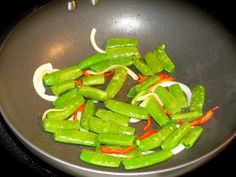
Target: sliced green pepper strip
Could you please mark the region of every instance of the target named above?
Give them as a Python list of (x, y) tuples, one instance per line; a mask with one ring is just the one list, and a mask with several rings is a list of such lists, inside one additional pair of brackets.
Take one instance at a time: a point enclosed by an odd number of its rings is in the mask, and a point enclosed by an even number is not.
[(157, 49), (155, 49), (154, 53), (163, 66), (165, 68), (163, 69), (170, 73), (174, 72), (175, 66), (173, 62), (171, 60), (167, 54), (165, 50), (165, 45), (164, 44), (160, 45)]
[(79, 93), (79, 89), (77, 88), (75, 88), (67, 92), (62, 95), (61, 95), (52, 103), (55, 108), (62, 108), (66, 106), (68, 104), (69, 100), (75, 97), (80, 95)]
[(181, 140), (180, 143), (184, 145), (186, 149), (188, 149), (192, 147), (194, 145), (201, 135), (203, 131), (203, 128), (199, 126), (197, 126), (193, 127)]
[(137, 47), (139, 42), (137, 39), (129, 38), (112, 38), (108, 40), (107, 40), (106, 44), (105, 49), (106, 50), (114, 48), (118, 48), (131, 47)]
[(87, 100), (86, 105), (85, 103), (85, 107), (82, 114), (80, 124), (81, 128), (83, 128), (85, 130), (89, 130), (89, 120), (91, 116), (94, 116), (96, 108), (94, 103), (90, 100)]
[(177, 101), (173, 95), (165, 88), (161, 86), (158, 86), (155, 90), (154, 92), (157, 94), (163, 103), (163, 104), (167, 111), (171, 113), (172, 114), (173, 114), (177, 113), (181, 111), (181, 109)]
[(135, 131), (136, 130), (132, 127), (126, 126), (119, 124), (116, 123), (111, 121), (104, 120), (94, 117), (90, 117), (90, 130), (97, 133), (113, 133), (122, 134), (133, 135)]
[(79, 121), (77, 120), (72, 121), (70, 120), (51, 120), (47, 118), (46, 117), (43, 121), (43, 127), (46, 132), (50, 132), (53, 133), (60, 130), (79, 130), (80, 124), (79, 126)]
[(140, 141), (140, 145), (139, 143), (138, 148), (142, 150), (143, 151), (150, 150), (156, 148), (160, 146), (163, 140), (164, 141), (174, 130), (175, 132), (176, 126), (175, 124), (170, 124), (172, 125), (168, 125), (164, 127), (160, 130), (152, 135)]
[(142, 82), (141, 83), (137, 84), (130, 89), (127, 95), (130, 99), (131, 98), (135, 96), (140, 92), (147, 89), (151, 86), (155, 84), (160, 81), (160, 77), (154, 75), (154, 76), (149, 77), (145, 80)]
[(126, 103), (110, 99), (105, 102), (105, 107), (117, 113), (134, 118), (140, 119), (144, 119), (144, 120), (148, 118), (148, 112), (145, 108), (137, 106), (138, 105), (133, 105)]
[(76, 65), (69, 67), (58, 71), (46, 74), (43, 78), (45, 84), (49, 86), (56, 85), (61, 83), (65, 81), (72, 80), (79, 78), (82, 74), (82, 70), (80, 69), (79, 65)]
[(125, 82), (127, 78), (127, 72), (126, 68), (122, 67), (118, 67), (115, 69), (115, 73), (114, 75), (108, 84), (105, 90), (107, 92), (108, 96), (108, 98), (113, 98), (118, 94)]
[(79, 89), (79, 93), (83, 96), (87, 98), (99, 101), (103, 101), (107, 100), (107, 93), (104, 91), (97, 88), (95, 88), (87, 86), (81, 86)]
[(169, 118), (163, 110), (163, 109), (155, 98), (156, 97), (151, 96), (146, 99), (148, 99), (147, 101), (147, 105), (146, 103), (145, 107), (148, 111), (148, 112), (158, 124), (162, 127), (168, 124), (169, 122), (170, 124), (170, 120)]
[(191, 111), (193, 112), (180, 113), (171, 115), (170, 117), (172, 121), (177, 122), (181, 120), (183, 120), (185, 122), (193, 121), (199, 118), (203, 115), (203, 113), (199, 111)]
[(202, 112), (204, 104), (205, 96), (205, 88), (201, 85), (196, 85), (192, 90), (192, 95), (190, 107), (190, 111), (200, 111)]
[(137, 48), (135, 47), (126, 47), (124, 48), (115, 48), (107, 49), (106, 52), (109, 59), (120, 59), (118, 60), (123, 59), (137, 59), (141, 58), (141, 56)]
[(133, 64), (140, 73), (145, 76), (152, 76), (153, 74), (153, 73), (150, 67), (144, 63), (144, 61), (140, 59), (134, 59), (133, 62)]
[(98, 54), (93, 55), (87, 58), (82, 60), (79, 64), (79, 66), (82, 70), (87, 69), (92, 66), (100, 62), (108, 60), (107, 55), (108, 54), (102, 54), (98, 53)]
[(98, 72), (100, 72), (113, 65), (118, 65), (127, 66), (127, 67), (132, 65), (133, 63), (132, 59), (126, 58), (122, 58), (120, 59), (115, 60), (111, 59), (107, 60), (99, 63), (90, 67), (91, 70)]
[(119, 167), (121, 162), (119, 158), (117, 157), (111, 156), (103, 153), (97, 152), (96, 152), (89, 150), (83, 149), (80, 155), (80, 158), (81, 160), (90, 164), (101, 166), (108, 167)]
[(129, 122), (129, 117), (118, 113), (113, 112), (108, 110), (102, 109), (98, 109), (95, 114), (98, 117), (104, 120), (106, 120), (110, 121), (115, 122), (122, 125), (128, 126)]
[(95, 75), (81, 78), (83, 79), (82, 80), (83, 85), (87, 85), (87, 86), (91, 85), (89, 86), (96, 85), (101, 85), (105, 84), (105, 78), (103, 74), (99, 75)]
[(65, 81), (56, 85), (51, 86), (51, 90), (55, 96), (56, 94), (57, 96), (62, 94), (66, 92), (75, 88), (76, 86), (75, 81), (73, 80), (68, 80), (66, 81)]
[(185, 108), (188, 107), (187, 99), (186, 98), (183, 91), (182, 90), (179, 85), (180, 84), (174, 84), (169, 87), (169, 91), (176, 99), (178, 103), (181, 108)]
[(47, 113), (46, 118), (53, 120), (63, 120), (70, 117), (85, 101), (83, 97), (79, 96), (75, 96), (77, 97), (71, 98), (71, 99), (66, 106), (62, 108), (62, 111), (52, 111)]
[(144, 56), (145, 61), (152, 71), (154, 75), (155, 74), (156, 74), (162, 71), (163, 71), (163, 66), (160, 61), (159, 61), (157, 57), (154, 53), (150, 52), (148, 52), (145, 56), (145, 58)]
[(138, 156), (132, 158), (128, 158), (123, 160), (123, 164), (126, 170), (131, 170), (145, 167), (153, 165), (164, 161), (167, 160), (173, 156), (173, 155), (170, 150), (160, 150), (162, 151), (155, 152), (150, 154)]
[(101, 144), (110, 145), (114, 145), (127, 146), (132, 145), (136, 137), (133, 135), (118, 134), (110, 133), (100, 133), (98, 136), (98, 142)]
[(89, 146), (96, 146), (98, 142), (98, 135), (94, 133), (90, 132), (81, 131), (75, 130), (62, 130), (60, 131), (56, 131), (54, 134), (54, 140), (60, 142), (72, 144), (75, 144)]
[(161, 144), (162, 149), (172, 149), (178, 145), (180, 141), (186, 134), (190, 129), (191, 131), (191, 126), (190, 124), (186, 122), (168, 136)]

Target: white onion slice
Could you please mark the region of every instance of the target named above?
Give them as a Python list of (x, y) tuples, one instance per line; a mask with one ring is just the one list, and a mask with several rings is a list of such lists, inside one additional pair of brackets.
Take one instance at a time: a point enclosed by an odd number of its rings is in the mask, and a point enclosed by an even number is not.
[(39, 96), (44, 99), (50, 101), (55, 101), (57, 98), (57, 96), (54, 96), (45, 94), (46, 89), (44, 88), (43, 81), (43, 76), (48, 73), (50, 73), (56, 71), (56, 69), (53, 69), (52, 65), (50, 64), (52, 63), (47, 63), (45, 64), (44, 64), (38, 67), (35, 71), (33, 77), (33, 84), (34, 88)]
[(128, 158), (133, 157), (128, 155), (122, 154), (113, 154), (105, 153), (108, 155), (121, 158)]
[(136, 123), (141, 121), (141, 119), (138, 119), (130, 117), (129, 120), (130, 123)]
[(182, 83), (173, 81), (165, 81), (167, 82), (162, 82), (157, 84), (151, 88), (150, 92), (154, 92), (155, 89), (159, 86), (165, 87), (169, 87), (174, 84), (179, 84), (180, 88), (182, 89), (186, 96), (189, 107), (190, 106), (192, 94), (191, 89), (186, 85)]
[(176, 155), (177, 154), (186, 148), (185, 147), (183, 144), (179, 144), (179, 145), (171, 150), (172, 154)]
[(64, 108), (60, 109), (54, 108), (50, 109), (49, 109), (44, 112), (42, 116), (42, 119), (43, 121), (46, 117), (47, 113), (52, 112), (58, 112), (63, 111), (66, 109)]
[(102, 71), (98, 72), (90, 71), (92, 70), (87, 70), (87, 73), (93, 75), (98, 75), (103, 74), (112, 70), (113, 69), (115, 69), (117, 67), (124, 67), (127, 71), (128, 75), (134, 79), (132, 80), (138, 80), (139, 76), (138, 78), (138, 74), (137, 76), (132, 70), (127, 67), (120, 65), (113, 65), (107, 68)]
[(157, 94), (153, 93), (148, 93), (148, 94), (141, 96), (137, 99), (137, 101), (141, 101), (144, 100), (149, 97), (152, 96), (156, 99), (161, 106), (163, 106), (163, 102), (162, 102)]
[(95, 40), (96, 29), (94, 28), (93, 28), (90, 35), (90, 40), (92, 45), (97, 52), (101, 53), (105, 53), (105, 51), (98, 47)]
[(156, 152), (154, 151), (150, 150), (148, 151), (144, 151), (143, 150), (142, 155), (145, 155), (150, 154)]

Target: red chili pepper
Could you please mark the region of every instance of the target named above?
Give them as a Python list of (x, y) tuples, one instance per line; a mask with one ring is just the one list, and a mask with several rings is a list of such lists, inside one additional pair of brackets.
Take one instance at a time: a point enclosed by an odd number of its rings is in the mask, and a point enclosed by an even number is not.
[(88, 70), (83, 70), (83, 75), (86, 77), (90, 76), (90, 73), (89, 75)]
[(139, 80), (138, 78), (137, 83), (140, 83), (147, 79), (148, 78), (140, 74), (138, 74)]
[(168, 81), (174, 81), (174, 78), (170, 76), (165, 78), (164, 78), (159, 81), (158, 83), (160, 83)]
[(143, 129), (145, 131), (146, 131), (151, 128), (152, 118), (150, 115), (147, 120), (147, 123)]
[(85, 103), (81, 105), (76, 111), (73, 115), (73, 120), (77, 120), (77, 117), (78, 113), (82, 113), (85, 107), (86, 103)]
[(82, 81), (80, 80), (76, 80), (76, 86), (79, 87), (83, 85)]
[(104, 73), (104, 77), (106, 77), (106, 78), (114, 75), (115, 72), (114, 71), (110, 71), (112, 72)]
[(148, 137), (157, 132), (157, 130), (150, 130), (148, 131), (142, 135), (138, 137), (140, 139), (138, 140), (142, 140)]
[(161, 78), (159, 79), (163, 79), (169, 77), (170, 77), (170, 76), (164, 73), (157, 73), (159, 74), (155, 74)]
[(183, 125), (184, 123), (184, 121), (182, 119), (178, 121), (179, 126), (180, 125)]
[(112, 154), (126, 154), (135, 149), (135, 146), (133, 145), (128, 146), (130, 147), (124, 148), (112, 148), (104, 146), (100, 146), (101, 153), (102, 152)]
[(218, 106), (217, 106), (213, 108), (208, 111), (207, 112), (207, 113), (197, 120), (190, 122), (190, 125), (194, 126), (203, 124), (213, 117), (214, 112), (220, 107)]

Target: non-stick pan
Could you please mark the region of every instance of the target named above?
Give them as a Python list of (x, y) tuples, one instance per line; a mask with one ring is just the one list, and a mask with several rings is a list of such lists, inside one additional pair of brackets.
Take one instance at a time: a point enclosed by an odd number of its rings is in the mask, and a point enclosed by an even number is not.
[[(203, 164), (218, 153), (234, 139), (236, 127), (236, 69), (236, 38), (226, 27), (204, 11), (184, 1), (152, 0), (103, 0), (98, 6), (94, 7), (87, 0), (80, 0), (76, 11), (70, 13), (67, 9), (67, 2), (63, 0), (58, 0), (50, 3), (29, 16), (20, 23), (16, 27), (10, 34), (2, 46), (0, 54), (0, 94), (1, 112), (10, 128), (24, 144), (28, 148), (40, 158), (57, 168), (75, 176), (133, 176), (137, 175), (144, 176), (176, 176), (187, 172)], [(106, 40), (113, 37), (132, 37), (140, 40), (139, 48), (142, 54), (152, 50), (161, 43), (166, 43), (168, 53), (176, 65), (176, 70), (173, 75), (178, 80), (192, 87), (196, 84), (203, 84), (206, 88), (206, 102), (204, 111), (216, 105), (221, 106), (212, 120), (203, 126), (205, 132), (193, 148), (180, 153), (164, 163), (133, 171), (126, 171), (122, 168), (115, 169), (93, 166), (79, 160), (79, 155), (83, 147), (53, 142), (53, 135), (43, 132), (41, 118), (43, 112), (51, 107), (51, 103), (43, 100), (36, 93), (33, 87), (32, 79), (35, 69), (42, 64), (50, 62), (56, 68), (64, 68), (78, 63), (84, 58), (95, 53), (89, 41), (90, 31), (94, 26), (97, 30), (96, 40), (99, 46), (104, 46)], [(125, 92), (121, 92), (117, 98), (126, 101)], [(131, 84), (127, 83), (125, 90)]]

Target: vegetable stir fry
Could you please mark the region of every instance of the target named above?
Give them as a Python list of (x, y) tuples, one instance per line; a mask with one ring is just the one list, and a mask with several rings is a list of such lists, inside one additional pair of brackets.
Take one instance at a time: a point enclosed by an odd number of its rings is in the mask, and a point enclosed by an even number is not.
[[(113, 168), (123, 165), (125, 170), (131, 170), (145, 167), (160, 163), (169, 159), (181, 151), (192, 147), (200, 137), (203, 131), (201, 125), (212, 119), (214, 112), (220, 107), (217, 106), (204, 113), (204, 105), (206, 92), (203, 85), (197, 84), (191, 89), (186, 85), (180, 82), (177, 82), (171, 74), (176, 69), (174, 63), (170, 58), (166, 50), (166, 46), (163, 44), (159, 46), (154, 50), (146, 53), (143, 60), (138, 48), (139, 42), (137, 39), (125, 38), (113, 38), (106, 41), (105, 50), (100, 49), (96, 44), (95, 39), (96, 29), (93, 29), (91, 35), (91, 41), (97, 53), (84, 59), (78, 64), (60, 70), (54, 69), (50, 63), (45, 64), (36, 69), (33, 80), (34, 87), (39, 96), (47, 100), (52, 102), (53, 108), (46, 110), (42, 117), (42, 124), (45, 131), (53, 134), (55, 142), (75, 144), (84, 147), (80, 155), (80, 159), (86, 163)], [(131, 77), (135, 82), (127, 92), (128, 103), (117, 98), (117, 95), (122, 92), (122, 89), (127, 82), (127, 77)], [(141, 121), (145, 122), (141, 132), (137, 132), (133, 125)], [(52, 95), (46, 95), (46, 90), (44, 86), (50, 88)], [(85, 148), (89, 146), (94, 148), (93, 150)], [(96, 103), (100, 104), (98, 109)]]

